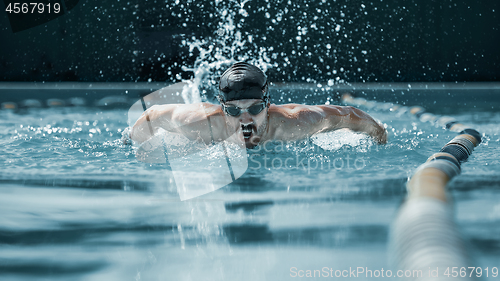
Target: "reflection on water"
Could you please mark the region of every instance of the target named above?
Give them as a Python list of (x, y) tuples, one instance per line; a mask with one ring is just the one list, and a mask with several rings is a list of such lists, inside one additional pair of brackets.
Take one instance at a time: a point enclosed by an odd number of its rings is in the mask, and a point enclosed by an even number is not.
[[(5, 280), (159, 280), (290, 280), (290, 268), (320, 270), (324, 267), (341, 270), (361, 266), (375, 269), (388, 268), (386, 249), (389, 227), (405, 193), (404, 185), (409, 173), (452, 136), (449, 132), (423, 124), (404, 116), (396, 119), (392, 115), (369, 112), (389, 126), (390, 144), (377, 147), (363, 136), (345, 132), (337, 132), (315, 136), (311, 141), (289, 145), (288, 150), (279, 150), (279, 143), (270, 144), (265, 148), (248, 150), (249, 166), (245, 174), (227, 186), (195, 199), (181, 202), (169, 171), (164, 164), (149, 164), (138, 162), (134, 155), (135, 149), (118, 141), (120, 131), (126, 124), (126, 112), (119, 110), (99, 112), (89, 109), (67, 111), (39, 109), (24, 115), (12, 115), (2, 112), (0, 150), (4, 158), (1, 163), (0, 194), (0, 279)], [(479, 266), (499, 266), (500, 181), (498, 177), (500, 148), (497, 122), (500, 116), (494, 115), (490, 123), (482, 117), (477, 129), (486, 133), (485, 140), (463, 167), (463, 174), (450, 183), (458, 221)], [(353, 167), (355, 159), (363, 159), (364, 166)], [(288, 166), (283, 163), (288, 157), (295, 161)], [(336, 166), (321, 166), (335, 161)], [(295, 166), (298, 157), (303, 166)], [(340, 169), (340, 158), (346, 164)], [(466, 115), (455, 118), (470, 118)]]

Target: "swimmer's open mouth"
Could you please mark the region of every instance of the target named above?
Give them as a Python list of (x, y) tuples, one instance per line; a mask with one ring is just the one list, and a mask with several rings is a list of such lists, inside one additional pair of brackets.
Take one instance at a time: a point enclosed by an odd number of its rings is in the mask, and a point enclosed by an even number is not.
[(243, 135), (245, 139), (249, 139), (251, 137), (253, 130), (254, 126), (250, 124), (248, 125), (242, 125), (242, 129)]

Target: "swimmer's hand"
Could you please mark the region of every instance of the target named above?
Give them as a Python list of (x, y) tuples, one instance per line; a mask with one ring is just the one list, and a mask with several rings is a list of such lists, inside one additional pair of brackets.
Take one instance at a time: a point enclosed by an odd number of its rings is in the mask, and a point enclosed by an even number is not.
[(388, 140), (388, 134), (386, 129), (382, 127), (383, 131), (383, 132), (378, 134), (374, 136), (373, 137), (377, 144), (386, 144)]
[(128, 127), (124, 129), (122, 133), (121, 142), (125, 145), (132, 145), (133, 143), (133, 142), (130, 136), (131, 130), (131, 129), (132, 128)]
[(374, 119), (368, 115), (367, 116), (365, 122), (364, 121), (366, 128), (365, 132), (369, 134), (377, 144), (382, 145), (387, 143), (388, 139), (388, 133), (383, 124), (379, 121)]

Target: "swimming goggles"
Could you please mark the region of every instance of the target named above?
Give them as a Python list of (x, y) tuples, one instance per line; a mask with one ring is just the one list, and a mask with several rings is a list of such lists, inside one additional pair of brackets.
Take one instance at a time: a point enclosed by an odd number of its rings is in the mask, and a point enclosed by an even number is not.
[(266, 106), (266, 102), (262, 102), (257, 104), (255, 104), (251, 106), (246, 109), (241, 108), (237, 106), (222, 104), (223, 109), (226, 114), (231, 116), (236, 117), (240, 116), (242, 113), (247, 112), (252, 115), (256, 115), (262, 112)]

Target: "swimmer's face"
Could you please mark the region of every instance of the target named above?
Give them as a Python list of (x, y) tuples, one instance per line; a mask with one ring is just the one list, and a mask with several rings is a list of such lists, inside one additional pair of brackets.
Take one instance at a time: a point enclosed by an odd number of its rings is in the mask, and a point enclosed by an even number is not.
[(224, 103), (223, 108), (225, 115), (226, 122), (231, 133), (236, 132), (243, 142), (244, 141), (247, 148), (252, 148), (258, 145), (267, 129), (267, 119), (268, 105), (262, 99), (245, 99), (243, 100), (237, 100)]

